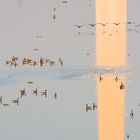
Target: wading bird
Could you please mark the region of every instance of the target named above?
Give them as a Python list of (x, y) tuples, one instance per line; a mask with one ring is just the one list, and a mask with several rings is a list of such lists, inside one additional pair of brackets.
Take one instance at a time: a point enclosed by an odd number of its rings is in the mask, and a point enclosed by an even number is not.
[(130, 115), (131, 119), (133, 119), (134, 115), (133, 110), (131, 110)]
[(11, 101), (13, 103), (17, 103), (15, 104), (19, 105), (19, 98), (16, 99)]
[(121, 81), (120, 90), (126, 89), (125, 88), (125, 87), (123, 83)]
[(100, 74), (99, 79), (100, 83), (103, 79), (103, 78)]
[(27, 95), (25, 89), (21, 90), (20, 91), (20, 98), (22, 98), (22, 97)]
[(57, 99), (57, 93), (55, 91), (54, 98)]
[(129, 137), (131, 136), (127, 135), (127, 140), (129, 140)]
[(120, 79), (116, 76), (114, 80), (115, 80), (116, 82)]
[(36, 89), (32, 91), (32, 94), (37, 96), (38, 92), (37, 87)]
[(56, 15), (55, 14), (51, 17), (55, 20), (56, 19)]
[(3, 97), (1, 95), (0, 98), (0, 104), (2, 104)]
[(47, 97), (47, 90), (43, 91), (45, 92), (41, 92), (42, 94), (40, 95), (45, 95), (43, 96)]

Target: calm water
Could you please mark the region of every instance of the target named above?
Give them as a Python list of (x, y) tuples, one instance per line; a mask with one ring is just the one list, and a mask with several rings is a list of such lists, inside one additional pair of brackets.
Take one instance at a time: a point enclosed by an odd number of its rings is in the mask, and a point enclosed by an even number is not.
[[(122, 79), (116, 83), (114, 80), (114, 87), (118, 89), (121, 81), (125, 82), (125, 92), (119, 94), (123, 100), (122, 106), (124, 107), (123, 113), (124, 119), (124, 136), (130, 134), (130, 139), (139, 140), (140, 136), (139, 131), (139, 122), (140, 112), (139, 83), (140, 79), (139, 72), (140, 67), (139, 62), (139, 42), (140, 34), (133, 30), (128, 32), (128, 50), (129, 55), (127, 59), (129, 64), (128, 68), (115, 69), (95, 68), (95, 50), (95, 29), (87, 25), (87, 23), (95, 23), (95, 2), (91, 0), (86, 1), (82, 0), (72, 0), (65, 4), (60, 1), (50, 0), (10, 0), (0, 0), (0, 15), (1, 19), (0, 28), (0, 96), (3, 96), (3, 103), (10, 104), (6, 107), (0, 106), (0, 125), (1, 123), (0, 131), (1, 139), (6, 140), (44, 140), (48, 139), (53, 140), (97, 140), (99, 135), (98, 124), (99, 117), (98, 108), (93, 111), (86, 112), (86, 104), (92, 105), (92, 103), (98, 104), (99, 90), (99, 85), (101, 92), (106, 84), (115, 78), (116, 74)], [(41, 57), (53, 59), (58, 63), (58, 59), (62, 58), (64, 62), (64, 67), (57, 66), (49, 67), (49, 68), (37, 66), (37, 67), (19, 65), (17, 68), (10, 67), (5, 65), (5, 61), (11, 59), (12, 56), (16, 56), (20, 58), (20, 63), (24, 56), (38, 61)], [(128, 20), (138, 23), (140, 22), (137, 13), (139, 10), (139, 2), (135, 0), (128, 3)], [(28, 95), (20, 99), (20, 90), (25, 89)], [(47, 98), (46, 98), (40, 94), (46, 89), (48, 90)], [(104, 80), (99, 83), (99, 74), (106, 73), (103, 75)], [(32, 94), (32, 90), (38, 88), (38, 95), (36, 96)], [(19, 96), (19, 105), (10, 102), (17, 99)], [(130, 114), (132, 108), (134, 112), (134, 118), (131, 120)], [(110, 109), (105, 104), (99, 104), (104, 109)], [(76, 28), (75, 25), (84, 25), (81, 29)], [(27, 81), (33, 81), (33, 84), (28, 84)], [(52, 19), (53, 15), (56, 15), (56, 20)], [(117, 103), (116, 101), (114, 107), (118, 108)], [(54, 97), (55, 91), (57, 94), (57, 98)], [(38, 51), (34, 51), (35, 48), (39, 49)], [(56, 11), (52, 10), (56, 7)]]

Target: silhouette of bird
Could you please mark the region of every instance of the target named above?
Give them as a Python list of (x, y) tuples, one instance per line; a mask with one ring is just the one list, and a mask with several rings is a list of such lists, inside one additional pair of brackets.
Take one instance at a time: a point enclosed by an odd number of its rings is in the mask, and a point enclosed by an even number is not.
[(94, 102), (93, 104), (93, 109), (94, 111), (97, 107), (97, 106)]
[(37, 96), (38, 92), (37, 87), (36, 89), (32, 91), (32, 94)]
[(136, 24), (134, 22), (128, 21), (128, 22), (123, 23), (125, 24)]
[(11, 101), (13, 103), (17, 103), (15, 104), (19, 105), (19, 98), (16, 99)]
[(95, 23), (101, 25), (104, 27), (109, 24), (107, 23)]
[(115, 80), (116, 82), (120, 79), (116, 76), (114, 80)]
[(43, 96), (47, 97), (47, 90), (43, 91), (45, 92), (41, 92), (42, 94), (40, 95), (45, 95)]
[(129, 137), (131, 136), (127, 135), (127, 140), (129, 140)]
[(100, 74), (99, 79), (100, 83), (103, 79), (103, 78)]
[(59, 62), (62, 67), (63, 65), (63, 61), (60, 57), (59, 59)]
[(26, 83), (30, 84), (33, 84), (33, 81), (29, 81)]
[(22, 98), (22, 97), (27, 95), (25, 91), (25, 89), (21, 90), (20, 91), (20, 98)]
[(121, 82), (120, 89), (121, 90), (125, 88), (124, 84)]
[(96, 22), (95, 24), (87, 24), (92, 27), (96, 26)]
[(54, 98), (57, 99), (57, 93), (55, 91)]
[(38, 62), (34, 60), (33, 62), (33, 66), (37, 66), (38, 64)]
[(3, 97), (1, 95), (0, 98), (0, 104), (2, 104)]
[(54, 61), (50, 61), (50, 66), (54, 66), (55, 64), (55, 62)]
[(43, 66), (44, 64), (45, 63), (43, 58), (41, 56), (40, 61), (40, 66)]
[(18, 59), (18, 57), (13, 56), (12, 59), (12, 61), (17, 61)]
[(55, 14), (51, 17), (55, 20), (56, 19), (56, 15)]
[(121, 24), (122, 23), (112, 23), (117, 26)]
[(134, 115), (133, 111), (134, 110), (132, 110), (131, 109), (130, 116), (132, 120)]
[(84, 26), (85, 25), (75, 25), (76, 27), (80, 29), (80, 28)]

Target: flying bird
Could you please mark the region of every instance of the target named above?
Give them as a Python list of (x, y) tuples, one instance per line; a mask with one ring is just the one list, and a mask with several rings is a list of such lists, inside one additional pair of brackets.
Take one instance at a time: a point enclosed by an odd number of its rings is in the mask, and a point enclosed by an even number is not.
[(85, 25), (75, 25), (76, 27), (80, 29), (80, 28), (84, 26)]
[(104, 27), (109, 23), (95, 23), (101, 25)]
[(87, 24), (92, 27), (93, 27), (97, 24), (96, 23), (94, 24)]
[(136, 24), (134, 22), (128, 21), (128, 22), (123, 23), (125, 24)]
[(121, 24), (122, 23), (112, 23), (117, 26)]

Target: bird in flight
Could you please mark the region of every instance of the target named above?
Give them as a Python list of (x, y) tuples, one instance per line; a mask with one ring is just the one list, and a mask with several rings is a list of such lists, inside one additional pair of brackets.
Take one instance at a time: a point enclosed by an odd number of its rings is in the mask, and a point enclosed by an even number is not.
[(80, 29), (80, 28), (84, 26), (85, 25), (75, 25), (76, 27)]
[(4, 97), (0, 96), (0, 104), (2, 104), (2, 98)]
[(122, 23), (112, 23), (117, 26), (121, 24)]
[(136, 24), (134, 22), (128, 21), (128, 22), (123, 23), (125, 24)]
[(95, 23), (101, 25), (104, 27), (109, 23)]
[(97, 24), (95, 23), (93, 24), (87, 24), (92, 27), (93, 27)]

